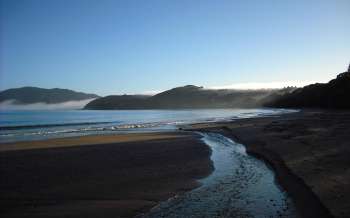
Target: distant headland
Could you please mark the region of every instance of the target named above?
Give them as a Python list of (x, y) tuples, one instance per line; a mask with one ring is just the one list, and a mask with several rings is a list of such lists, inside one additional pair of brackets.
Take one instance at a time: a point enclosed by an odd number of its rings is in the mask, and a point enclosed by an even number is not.
[(265, 107), (288, 108), (318, 108), (341, 109), (350, 108), (350, 65), (348, 71), (340, 74), (334, 79), (326, 83), (318, 83), (309, 85), (302, 88), (288, 87), (280, 89), (237, 90), (235, 89), (207, 89), (199, 86), (189, 85), (174, 88), (157, 94), (152, 96), (148, 95), (113, 95), (102, 97), (95, 94), (90, 94), (64, 89), (46, 89), (34, 87), (26, 87), (10, 89), (0, 92), (0, 103), (7, 102), (17, 105), (23, 105), (39, 103), (54, 104), (72, 101), (78, 101), (87, 100), (81, 108), (90, 110), (147, 109), (189, 109), (232, 108), (252, 108)]

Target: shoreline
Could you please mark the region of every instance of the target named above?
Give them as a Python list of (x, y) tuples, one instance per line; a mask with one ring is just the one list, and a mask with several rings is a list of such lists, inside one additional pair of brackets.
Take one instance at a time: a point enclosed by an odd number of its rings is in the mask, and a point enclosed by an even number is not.
[(348, 158), (349, 150), (348, 144), (350, 136), (348, 129), (350, 128), (350, 112), (346, 111), (313, 111), (309, 110), (288, 114), (284, 114), (278, 117), (272, 117), (250, 118), (226, 122), (220, 122), (211, 124), (207, 123), (199, 123), (182, 128), (186, 130), (194, 130), (219, 132), (246, 146), (247, 152), (267, 162), (273, 169), (279, 184), (288, 192), (303, 217), (345, 217), (350, 215), (350, 194), (349, 184), (350, 180), (350, 166)]
[(77, 136), (56, 138), (39, 140), (34, 140), (14, 142), (8, 142), (0, 143), (0, 152), (11, 151), (29, 150), (38, 149), (61, 148), (66, 148), (80, 146), (88, 146), (100, 144), (124, 143), (129, 142), (139, 142), (151, 140), (166, 139), (172, 139), (186, 137), (180, 134), (176, 134), (176, 131), (169, 131), (167, 132), (152, 132), (134, 133), (112, 134), (101, 134), (81, 136)]

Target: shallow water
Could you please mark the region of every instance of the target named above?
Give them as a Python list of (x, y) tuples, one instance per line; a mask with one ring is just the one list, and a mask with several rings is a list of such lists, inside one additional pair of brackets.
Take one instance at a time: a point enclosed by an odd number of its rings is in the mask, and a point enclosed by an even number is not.
[(114, 134), (134, 132), (141, 132), (164, 131), (175, 130), (177, 125), (198, 122), (211, 122), (223, 120), (228, 120), (260, 116), (269, 116), (283, 113), (292, 112), (291, 110), (275, 109), (199, 109), (195, 110), (110, 110), (106, 111), (84, 110), (66, 110), (56, 111), (52, 110), (40, 111), (0, 111), (0, 142), (10, 142), (28, 140), (40, 140), (50, 138), (55, 138), (101, 134)]
[(214, 164), (215, 170), (210, 176), (201, 180), (202, 186), (184, 194), (180, 195), (160, 204), (143, 217), (257, 217), (261, 218), (272, 217), (299, 217), (291, 200), (288, 196), (278, 185), (275, 181), (275, 177), (274, 173), (264, 162), (253, 157), (247, 154), (244, 146), (233, 141), (228, 138), (216, 133), (199, 133), (203, 136), (202, 140), (211, 147), (212, 151), (211, 158)]

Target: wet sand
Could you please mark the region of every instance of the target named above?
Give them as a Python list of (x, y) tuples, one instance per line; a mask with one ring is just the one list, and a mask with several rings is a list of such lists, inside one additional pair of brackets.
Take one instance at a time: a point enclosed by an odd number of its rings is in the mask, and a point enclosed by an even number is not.
[(205, 123), (193, 125), (188, 129), (215, 132), (219, 132), (247, 146), (247, 152), (263, 159), (272, 165), (275, 171), (279, 182), (288, 192), (293, 199), (300, 214), (304, 217), (350, 217), (350, 112), (342, 111), (302, 111), (302, 112), (284, 115), (278, 117), (256, 118), (246, 119), (220, 123)]
[(167, 139), (178, 138), (183, 137), (187, 137), (188, 135), (179, 134), (159, 133), (136, 133), (132, 134), (128, 134), (108, 135), (93, 135), (78, 137), (74, 137), (51, 139), (35, 141), (31, 141), (8, 143), (0, 143), (0, 152), (3, 151), (28, 150), (37, 149), (60, 148), (67, 147), (82, 146), (86, 146), (100, 144), (116, 143), (129, 142), (140, 142), (148, 140)]
[(211, 151), (208, 146), (201, 141), (198, 135), (191, 133), (173, 132), (171, 133), (154, 133), (100, 136), (92, 136), (40, 141), (41, 142), (25, 142), (0, 145), (0, 167), (1, 217), (8, 217), (132, 217), (137, 214), (147, 211), (161, 201), (168, 199), (176, 194), (190, 190), (198, 186), (197, 179), (202, 178), (210, 174), (213, 168), (210, 158)]

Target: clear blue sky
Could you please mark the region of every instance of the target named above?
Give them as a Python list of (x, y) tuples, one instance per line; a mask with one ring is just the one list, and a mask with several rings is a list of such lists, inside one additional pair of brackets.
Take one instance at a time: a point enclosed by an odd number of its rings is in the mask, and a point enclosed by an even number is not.
[(47, 88), (59, 87), (100, 94), (142, 93), (146, 91), (161, 90), (188, 84), (216, 87), (239, 83), (294, 82), (327, 81), (346, 69), (350, 61), (350, 0), (241, 0), (199, 0), (161, 0), (157, 1), (147, 0), (136, 1), (132, 0), (118, 1), (94, 0), (1, 0), (1, 56), (0, 89), (24, 86), (35, 86)]

